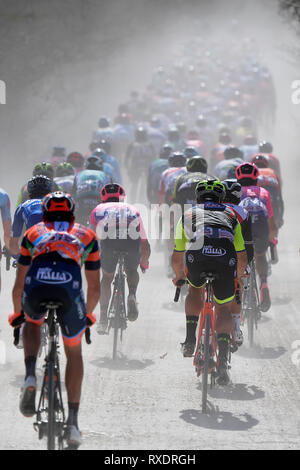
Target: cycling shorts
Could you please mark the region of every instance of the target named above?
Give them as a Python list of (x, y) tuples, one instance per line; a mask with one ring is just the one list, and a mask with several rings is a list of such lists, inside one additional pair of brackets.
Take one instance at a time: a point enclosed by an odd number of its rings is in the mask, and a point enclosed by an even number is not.
[(137, 270), (140, 263), (141, 253), (141, 239), (134, 240), (129, 238), (127, 239), (107, 239), (100, 241), (100, 248), (101, 266), (104, 272), (112, 274), (114, 273), (118, 262), (118, 252), (126, 252), (127, 254), (125, 257), (125, 270)]
[(213, 281), (213, 288), (215, 301), (219, 304), (223, 304), (233, 301), (235, 294), (235, 283), (237, 263), (237, 255), (233, 245), (228, 239), (212, 238), (205, 237), (203, 247), (199, 250), (186, 252), (186, 268), (187, 280), (192, 287), (200, 288), (205, 285), (205, 278), (203, 275), (204, 272), (211, 272), (218, 275), (218, 279)]
[(51, 301), (57, 301), (62, 303), (62, 307), (58, 311), (58, 319), (61, 327), (64, 344), (67, 346), (75, 346), (79, 344), (82, 336), (86, 328), (86, 309), (82, 287), (82, 281), (80, 267), (73, 262), (64, 262), (52, 261), (44, 261), (33, 262), (30, 267), (26, 276), (22, 299), (22, 303), (25, 314), (26, 321), (41, 326), (45, 319), (45, 313), (40, 306), (40, 302)]

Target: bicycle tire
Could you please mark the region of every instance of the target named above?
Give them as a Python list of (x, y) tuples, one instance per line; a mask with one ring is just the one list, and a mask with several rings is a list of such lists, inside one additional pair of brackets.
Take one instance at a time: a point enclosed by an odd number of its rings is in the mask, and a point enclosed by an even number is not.
[(51, 359), (47, 364), (48, 374), (48, 418), (47, 441), (47, 450), (55, 450), (55, 414), (54, 401), (55, 391), (54, 372), (55, 368), (54, 363)]
[(120, 276), (120, 272), (118, 272), (117, 282), (116, 287), (117, 297), (115, 314), (114, 321), (114, 325), (113, 346), (113, 360), (115, 360), (117, 356), (118, 337), (120, 322), (120, 291), (121, 287)]
[(211, 322), (210, 315), (206, 315), (205, 324), (204, 348), (204, 362), (202, 378), (202, 413), (206, 413), (207, 411), (207, 406), (208, 384), (209, 367), (210, 353), (210, 342)]

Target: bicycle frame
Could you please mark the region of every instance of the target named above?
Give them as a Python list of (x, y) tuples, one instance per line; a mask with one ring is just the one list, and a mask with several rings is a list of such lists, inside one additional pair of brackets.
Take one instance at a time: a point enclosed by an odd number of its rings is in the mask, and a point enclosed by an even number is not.
[(251, 271), (249, 276), (248, 276), (246, 285), (244, 287), (242, 299), (242, 322), (247, 321), (248, 335), (248, 339), (250, 347), (253, 347), (254, 343), (254, 330), (256, 330), (258, 326), (258, 320), (260, 312), (259, 303), (259, 298), (257, 282), (256, 273), (255, 261), (253, 259), (251, 265)]
[[(193, 364), (195, 368), (197, 375), (198, 376), (202, 375), (202, 412), (205, 413), (207, 409), (208, 375), (211, 374), (211, 378), (214, 379), (213, 371), (217, 365), (218, 357), (215, 330), (215, 323), (216, 319), (215, 314), (215, 309), (213, 303), (213, 288), (212, 283), (215, 278), (210, 272), (206, 277), (204, 306), (201, 312), (198, 330), (198, 335), (194, 357)], [(215, 361), (215, 365), (213, 369), (211, 368), (210, 361), (213, 357)], [(211, 381), (211, 387), (213, 382)]]
[(34, 424), (34, 429), (38, 431), (40, 440), (47, 434), (47, 446), (48, 450), (54, 450), (56, 446), (55, 442), (57, 438), (58, 449), (64, 449), (63, 443), (65, 426), (65, 415), (63, 403), (60, 377), (59, 356), (59, 346), (58, 341), (59, 329), (57, 319), (57, 309), (60, 305), (50, 301), (46, 306), (47, 312), (46, 319), (48, 326), (48, 350), (45, 359), (44, 370), (44, 375), (37, 412), (37, 420)]
[(120, 342), (123, 338), (123, 332), (127, 326), (127, 322), (125, 298), (125, 276), (124, 272), (125, 260), (126, 253), (120, 251), (118, 254), (119, 257), (115, 276), (113, 284), (114, 284), (113, 294), (111, 299), (110, 306), (108, 311), (109, 327), (109, 331), (112, 327), (114, 331), (113, 344), (113, 359), (116, 359), (117, 355), (117, 347), (118, 343), (119, 331), (120, 329)]

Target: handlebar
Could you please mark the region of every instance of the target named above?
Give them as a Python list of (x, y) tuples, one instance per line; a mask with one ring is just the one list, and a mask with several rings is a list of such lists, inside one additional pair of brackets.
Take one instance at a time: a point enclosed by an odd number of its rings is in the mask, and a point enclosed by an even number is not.
[[(13, 342), (14, 346), (18, 346), (20, 338), (20, 327), (16, 328), (14, 328), (13, 333), (14, 340)], [(91, 338), (90, 328), (88, 326), (85, 331), (85, 338), (86, 342), (88, 345), (92, 343)]]
[(174, 302), (178, 302), (180, 295), (181, 291), (181, 287), (185, 284), (186, 284), (187, 281), (183, 279), (181, 280), (179, 280), (177, 284), (174, 300)]

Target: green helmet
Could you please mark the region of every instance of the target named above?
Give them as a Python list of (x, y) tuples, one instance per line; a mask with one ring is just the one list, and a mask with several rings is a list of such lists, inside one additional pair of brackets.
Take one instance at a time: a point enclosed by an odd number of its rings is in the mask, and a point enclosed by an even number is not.
[(74, 167), (73, 167), (71, 163), (63, 162), (59, 164), (56, 169), (56, 177), (61, 177), (65, 176), (74, 175), (75, 173)]
[(32, 175), (35, 176), (39, 175), (43, 175), (48, 177), (52, 179), (54, 178), (54, 168), (52, 164), (47, 162), (42, 162), (40, 163), (39, 163), (34, 167)]
[(215, 179), (213, 180), (202, 180), (197, 184), (195, 192), (197, 200), (201, 202), (205, 201), (222, 202), (225, 197), (226, 193), (226, 189), (224, 185), (221, 181)]

